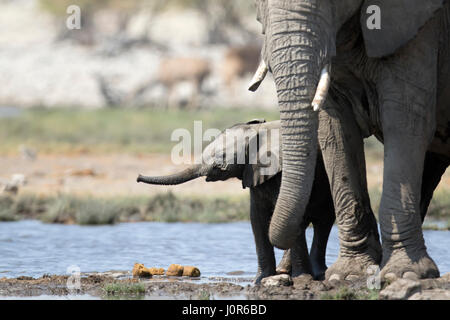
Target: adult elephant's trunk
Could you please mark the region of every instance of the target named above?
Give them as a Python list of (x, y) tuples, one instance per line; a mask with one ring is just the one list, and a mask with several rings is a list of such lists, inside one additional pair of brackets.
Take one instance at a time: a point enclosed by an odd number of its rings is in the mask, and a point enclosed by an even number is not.
[(291, 248), (297, 238), (299, 229), (312, 188), (317, 152), (318, 113), (313, 110), (312, 103), (317, 89), (321, 71), (328, 63), (330, 42), (329, 44), (328, 16), (320, 17), (322, 8), (318, 8), (319, 1), (301, 1), (269, 0), (267, 25), (266, 30), (266, 41), (271, 42), (266, 55), (276, 83), (280, 110), (283, 160), (282, 182), (279, 195), (270, 226), (269, 235), (271, 243), (281, 249)]
[(141, 182), (149, 184), (160, 185), (177, 185), (197, 178), (203, 175), (201, 171), (202, 167), (201, 165), (193, 165), (182, 171), (178, 173), (172, 175), (164, 176), (154, 176), (156, 177), (138, 175), (137, 182)]

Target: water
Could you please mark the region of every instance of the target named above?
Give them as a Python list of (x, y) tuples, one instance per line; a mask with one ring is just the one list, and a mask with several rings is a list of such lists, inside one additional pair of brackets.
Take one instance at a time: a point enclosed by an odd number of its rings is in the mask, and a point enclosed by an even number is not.
[(3, 118), (13, 118), (17, 117), (21, 114), (22, 110), (16, 107), (10, 106), (0, 106), (0, 119)]
[[(21, 275), (39, 277), (45, 274), (67, 274), (67, 268), (74, 265), (79, 267), (82, 272), (101, 272), (113, 270), (131, 270), (135, 262), (143, 263), (149, 267), (153, 266), (166, 268), (173, 263), (197, 266), (205, 277), (241, 277), (250, 278), (254, 277), (257, 267), (254, 241), (250, 224), (246, 222), (218, 224), (182, 223), (153, 223), (149, 222), (133, 223), (126, 223), (110, 226), (88, 226), (45, 224), (38, 221), (28, 220), (24, 221), (0, 223), (0, 277), (16, 277)], [(434, 259), (443, 275), (450, 271), (450, 233), (445, 231), (424, 231), (427, 246), (430, 254)], [(330, 265), (336, 260), (339, 246), (338, 241), (337, 228), (333, 227), (327, 251), (327, 264)], [(311, 243), (313, 229), (307, 229), (308, 243)], [(232, 271), (243, 271), (240, 276), (226, 274)], [(277, 260), (281, 259), (282, 251), (276, 250)]]

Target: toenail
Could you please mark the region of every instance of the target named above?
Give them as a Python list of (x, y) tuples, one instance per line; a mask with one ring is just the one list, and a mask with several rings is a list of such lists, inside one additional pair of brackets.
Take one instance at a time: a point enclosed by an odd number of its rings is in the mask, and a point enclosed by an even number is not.
[(409, 271), (403, 274), (402, 278), (412, 280), (419, 280), (419, 278), (417, 274), (413, 272)]
[(384, 278), (389, 281), (393, 282), (393, 281), (397, 280), (398, 277), (393, 273), (388, 273), (386, 274), (385, 274)]
[(338, 281), (340, 280), (340, 276), (338, 274), (334, 274), (330, 276), (329, 281), (337, 280)]

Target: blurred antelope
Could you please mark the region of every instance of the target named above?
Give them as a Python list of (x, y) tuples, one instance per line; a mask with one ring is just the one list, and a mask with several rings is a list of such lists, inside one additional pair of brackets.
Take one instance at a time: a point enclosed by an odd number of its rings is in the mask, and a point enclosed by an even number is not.
[(175, 86), (181, 82), (186, 81), (191, 83), (193, 88), (191, 97), (188, 106), (192, 107), (196, 106), (198, 94), (202, 92), (202, 87), (204, 80), (211, 74), (211, 66), (208, 60), (201, 58), (193, 58), (178, 57), (174, 58), (167, 58), (161, 61), (157, 75), (157, 81), (162, 84), (167, 88), (168, 92), (167, 96), (169, 101)]
[(248, 74), (253, 74), (257, 68), (260, 60), (261, 46), (252, 44), (239, 47), (234, 47), (227, 50), (224, 60), (222, 73), (224, 82), (230, 90), (234, 81), (247, 75)]

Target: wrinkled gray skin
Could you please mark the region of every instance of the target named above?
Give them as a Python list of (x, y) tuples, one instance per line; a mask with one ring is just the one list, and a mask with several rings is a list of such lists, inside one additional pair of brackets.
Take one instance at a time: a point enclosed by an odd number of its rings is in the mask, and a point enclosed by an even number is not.
[[(159, 177), (151, 177), (139, 176), (137, 181), (152, 184), (172, 185), (182, 183), (206, 175), (206, 181), (221, 181), (233, 178), (241, 179), (244, 188), (248, 187), (250, 191), (250, 218), (255, 241), (258, 261), (258, 272), (255, 282), (259, 283), (263, 278), (280, 273), (290, 273), (294, 277), (305, 273), (313, 275), (317, 279), (323, 279), (326, 271), (325, 256), (329, 234), (335, 219), (333, 204), (328, 179), (319, 153), (311, 197), (307, 206), (304, 220), (297, 232), (297, 238), (292, 249), (286, 251), (280, 264), (276, 267), (273, 245), (269, 242), (268, 231), (270, 222), (277, 198), (281, 181), (281, 159), (274, 157), (274, 172), (268, 175), (261, 174), (259, 164), (251, 164), (248, 158), (241, 164), (220, 163), (215, 162), (210, 165), (203, 165), (193, 166), (180, 173), (169, 176)], [(213, 150), (215, 155), (214, 159), (226, 159), (230, 154), (237, 163), (237, 150), (244, 150), (248, 156), (249, 152), (248, 142), (257, 139), (260, 152), (270, 151), (274, 155), (279, 154), (279, 138), (275, 141), (268, 142), (274, 129), (279, 130), (281, 121), (274, 121), (265, 123), (258, 121), (253, 121), (246, 124), (234, 125), (228, 132), (234, 131), (237, 135), (250, 137), (247, 142), (243, 139), (236, 149), (230, 144), (223, 145), (220, 141), (224, 133), (206, 147), (203, 154), (205, 160)], [(305, 237), (305, 230), (311, 222), (314, 227), (314, 236), (309, 255)], [(263, 130), (267, 133), (267, 137), (260, 134)]]
[[(413, 273), (422, 278), (439, 276), (438, 268), (427, 253), (420, 225), (434, 190), (450, 160), (450, 106), (449, 3), (441, 0), (291, 0), (257, 0), (258, 19), (262, 24), (265, 41), (262, 56), (274, 77), (278, 93), (282, 130), (283, 171), (280, 193), (269, 230), (270, 242), (279, 248), (291, 248), (296, 238), (296, 230), (302, 221), (306, 204), (311, 192), (313, 179), (310, 174), (316, 165), (317, 140), (319, 142), (332, 192), (340, 238), (340, 253), (338, 259), (327, 271), (327, 278), (335, 275), (342, 279), (350, 275), (364, 276), (369, 265), (381, 263), (383, 277), (387, 274), (398, 277)], [(367, 191), (363, 138), (375, 134), (385, 145), (383, 190), (379, 213), (382, 241), (382, 249), (378, 242), (378, 234)], [(311, 106), (321, 70), (331, 62), (331, 87), (321, 112), (314, 112)], [(366, 23), (371, 14), (366, 14), (368, 5), (377, 4), (381, 9), (381, 30), (369, 30)]]

